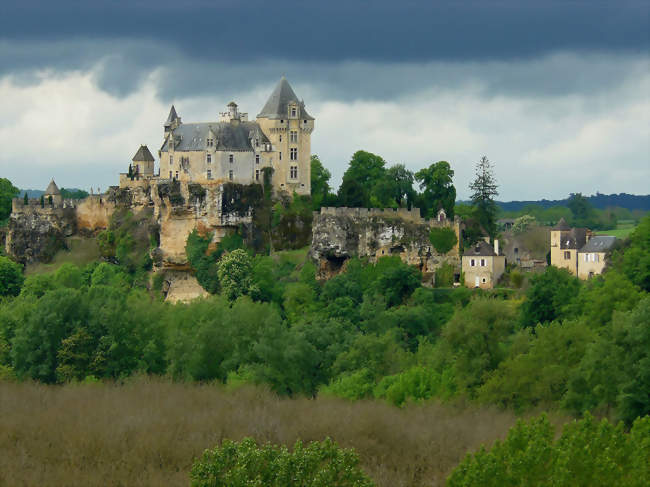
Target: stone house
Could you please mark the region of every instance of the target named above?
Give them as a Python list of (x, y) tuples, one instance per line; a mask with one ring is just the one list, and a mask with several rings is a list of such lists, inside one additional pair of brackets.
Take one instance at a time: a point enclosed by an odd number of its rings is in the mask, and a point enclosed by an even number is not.
[(616, 237), (612, 236), (593, 236), (588, 241), (578, 252), (578, 277), (581, 279), (588, 279), (596, 275), (601, 274), (606, 264), (606, 254), (613, 247), (616, 242)]
[(551, 259), (551, 265), (561, 268), (565, 268), (572, 274), (578, 276), (578, 252), (587, 242), (591, 236), (591, 231), (585, 228), (571, 228), (562, 217), (557, 225), (551, 229), (550, 233)]
[(505, 271), (506, 260), (504, 255), (500, 254), (499, 249), (499, 241), (495, 239), (493, 248), (487, 241), (480, 241), (465, 251), (462, 257), (462, 270), (464, 274), (464, 283), (466, 287), (475, 288), (491, 289)]

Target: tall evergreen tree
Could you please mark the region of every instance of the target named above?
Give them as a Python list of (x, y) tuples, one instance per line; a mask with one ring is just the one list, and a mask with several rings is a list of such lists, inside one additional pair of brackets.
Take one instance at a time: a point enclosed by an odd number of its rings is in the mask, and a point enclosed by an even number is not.
[(492, 165), (487, 157), (483, 156), (476, 165), (476, 176), (473, 182), (468, 186), (472, 191), (471, 200), (475, 208), (477, 218), (479, 222), (488, 233), (490, 237), (494, 237), (496, 233), (496, 217), (498, 210), (495, 199), (498, 194), (498, 186), (493, 171)]

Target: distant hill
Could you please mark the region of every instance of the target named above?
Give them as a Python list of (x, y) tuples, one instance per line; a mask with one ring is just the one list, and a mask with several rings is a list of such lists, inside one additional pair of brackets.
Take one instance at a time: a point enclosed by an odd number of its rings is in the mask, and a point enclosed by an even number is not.
[[(598, 193), (596, 195), (586, 196), (592, 206), (599, 209), (603, 209), (609, 207), (617, 207), (626, 208), (630, 210), (650, 210), (650, 195), (633, 195), (625, 193), (607, 195)], [(555, 206), (566, 206), (568, 202), (568, 198), (560, 200), (549, 200), (545, 199), (533, 201), (522, 201), (496, 202), (503, 211), (520, 211), (525, 207), (531, 205), (536, 205), (545, 208), (549, 208)]]
[[(62, 196), (65, 198), (81, 199), (89, 195), (86, 191), (75, 188), (61, 188)], [(21, 189), (19, 195), (20, 199), (24, 197), (26, 192), (29, 198), (35, 198), (37, 199), (46, 192), (43, 190), (25, 189)]]

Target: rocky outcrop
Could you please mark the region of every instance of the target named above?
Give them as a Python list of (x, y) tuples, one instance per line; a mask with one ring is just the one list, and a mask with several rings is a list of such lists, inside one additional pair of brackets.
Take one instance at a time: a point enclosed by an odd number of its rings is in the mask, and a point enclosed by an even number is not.
[(319, 212), (314, 212), (310, 256), (318, 264), (319, 279), (327, 279), (340, 272), (348, 259), (352, 257), (368, 258), (372, 263), (383, 256), (398, 255), (405, 262), (422, 270), (424, 283), (432, 283), (437, 268), (445, 262), (460, 268), (458, 245), (447, 254), (441, 255), (432, 245), (429, 239), (429, 233), (432, 227), (447, 227), (453, 229), (458, 238), (460, 234), (460, 221), (442, 221), (421, 219), (419, 209), (382, 210), (359, 208), (324, 208)]
[(35, 262), (49, 262), (57, 251), (66, 247), (65, 238), (74, 234), (77, 229), (75, 212), (74, 208), (43, 208), (36, 204), (31, 204), (23, 207), (21, 212), (13, 212), (10, 216), (5, 246), (7, 253), (23, 264)]

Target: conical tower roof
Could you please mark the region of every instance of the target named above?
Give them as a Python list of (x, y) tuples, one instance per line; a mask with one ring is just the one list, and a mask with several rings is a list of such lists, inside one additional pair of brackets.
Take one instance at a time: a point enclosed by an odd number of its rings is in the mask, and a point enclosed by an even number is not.
[(563, 231), (567, 231), (571, 229), (563, 217), (558, 221), (558, 222), (554, 228), (553, 226), (553, 230)]
[(286, 78), (283, 76), (276, 86), (260, 113), (256, 116), (259, 118), (267, 118), (272, 119), (283, 118), (287, 118), (288, 111), (288, 104), (292, 101), (298, 104), (301, 108), (301, 118), (305, 119), (314, 120), (306, 111), (302, 102), (298, 98)]
[(60, 191), (53, 179), (52, 179), (47, 188), (44, 194), (45, 195), (60, 195)]
[(132, 159), (132, 161), (137, 162), (153, 162), (154, 158), (146, 145), (141, 145), (140, 147)]
[(169, 124), (170, 124), (175, 120), (179, 118), (175, 109), (174, 105), (172, 105), (167, 119), (165, 123), (166, 125)]

